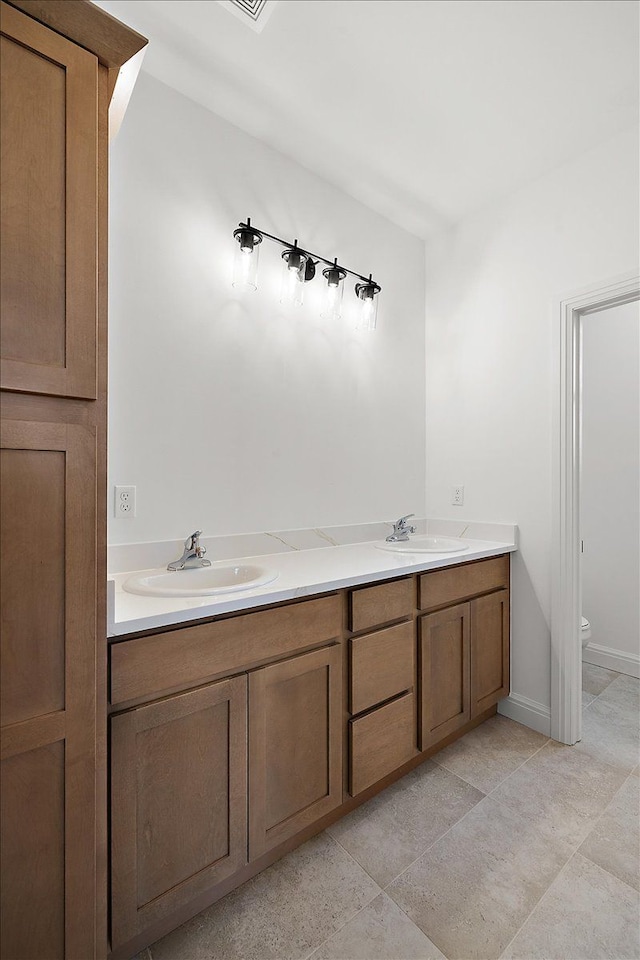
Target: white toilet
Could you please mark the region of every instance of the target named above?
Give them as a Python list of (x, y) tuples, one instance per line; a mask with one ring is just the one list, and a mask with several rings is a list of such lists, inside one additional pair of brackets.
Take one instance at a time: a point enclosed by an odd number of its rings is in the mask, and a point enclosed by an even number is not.
[(581, 639), (582, 647), (585, 648), (588, 643), (591, 636), (591, 626), (589, 621), (583, 616), (581, 619)]

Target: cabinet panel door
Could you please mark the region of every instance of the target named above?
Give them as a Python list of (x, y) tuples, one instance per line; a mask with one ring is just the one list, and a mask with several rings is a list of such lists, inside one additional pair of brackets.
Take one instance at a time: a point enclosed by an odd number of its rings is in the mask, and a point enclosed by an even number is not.
[(59, 741), (3, 759), (1, 765), (0, 792), (2, 847), (2, 923), (0, 927), (0, 956), (13, 960), (48, 960), (65, 957), (64, 823), (64, 742)]
[(0, 380), (3, 389), (94, 399), (96, 395), (97, 259), (97, 59), (91, 53), (3, 3), (2, 7), (1, 68), (2, 161), (1, 306), (2, 318)]
[(421, 750), (425, 749), (441, 740), (470, 720), (470, 603), (464, 603), (421, 618), (421, 639), (420, 644), (421, 666)]
[(2, 940), (13, 945), (3, 956), (21, 957), (14, 944), (22, 942), (30, 957), (92, 957), (95, 949), (94, 894), (96, 879), (96, 665), (97, 649), (96, 600), (96, 436), (94, 426), (3, 420), (0, 431), (0, 521), (2, 541), (0, 630), (3, 814), (1, 844), (3, 853), (2, 918)]
[(249, 675), (249, 783), (250, 805), (249, 844), (250, 861), (255, 859), (338, 806), (342, 798), (342, 657), (340, 645), (334, 645), (256, 670)]
[(509, 643), (509, 590), (504, 590), (475, 600), (472, 605), (471, 695), (472, 699), (472, 717), (481, 713), (509, 694), (509, 668), (510, 664)]
[(157, 919), (170, 913), (241, 868), (246, 862), (246, 675), (212, 684), (111, 718), (112, 773), (112, 943), (114, 948), (130, 940)]

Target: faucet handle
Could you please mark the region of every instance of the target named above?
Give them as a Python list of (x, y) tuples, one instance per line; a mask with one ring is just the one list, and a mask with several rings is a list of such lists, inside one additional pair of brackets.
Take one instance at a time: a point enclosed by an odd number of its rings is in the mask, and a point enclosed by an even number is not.
[(394, 524), (394, 531), (401, 532), (407, 530), (412, 533), (415, 533), (415, 527), (411, 526), (407, 526), (406, 520), (416, 515), (413, 512), (398, 519)]
[(397, 521), (400, 526), (404, 525), (405, 521), (409, 519), (410, 518), (415, 516), (415, 513), (411, 513), (402, 517)]
[(195, 549), (199, 546), (198, 542), (201, 535), (202, 531), (198, 530), (191, 534), (186, 540), (184, 545), (186, 549)]

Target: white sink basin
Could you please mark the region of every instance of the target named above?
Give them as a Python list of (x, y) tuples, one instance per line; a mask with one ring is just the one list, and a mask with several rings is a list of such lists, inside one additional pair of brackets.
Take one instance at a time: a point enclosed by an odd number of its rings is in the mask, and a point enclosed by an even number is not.
[(251, 564), (239, 565), (220, 565), (176, 571), (153, 571), (131, 576), (123, 584), (123, 591), (139, 595), (162, 597), (184, 597), (207, 596), (252, 589), (270, 583), (278, 577), (277, 571)]
[(469, 550), (469, 545), (460, 539), (424, 535), (410, 536), (409, 541), (391, 542), (385, 541), (375, 545), (380, 549), (398, 553), (461, 553)]

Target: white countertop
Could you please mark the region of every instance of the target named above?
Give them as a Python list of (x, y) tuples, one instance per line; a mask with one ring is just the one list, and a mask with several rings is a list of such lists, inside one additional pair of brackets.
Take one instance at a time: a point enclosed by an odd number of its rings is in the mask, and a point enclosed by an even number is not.
[(218, 561), (213, 565), (253, 564), (277, 570), (278, 578), (262, 587), (207, 597), (179, 597), (166, 598), (135, 595), (125, 592), (122, 585), (135, 571), (114, 574), (108, 581), (109, 637), (119, 637), (129, 634), (267, 605), (367, 583), (385, 580), (513, 552), (517, 549), (515, 542), (500, 542), (489, 540), (464, 539), (469, 548), (464, 553), (429, 553), (399, 554), (380, 549), (375, 542), (342, 545)]

